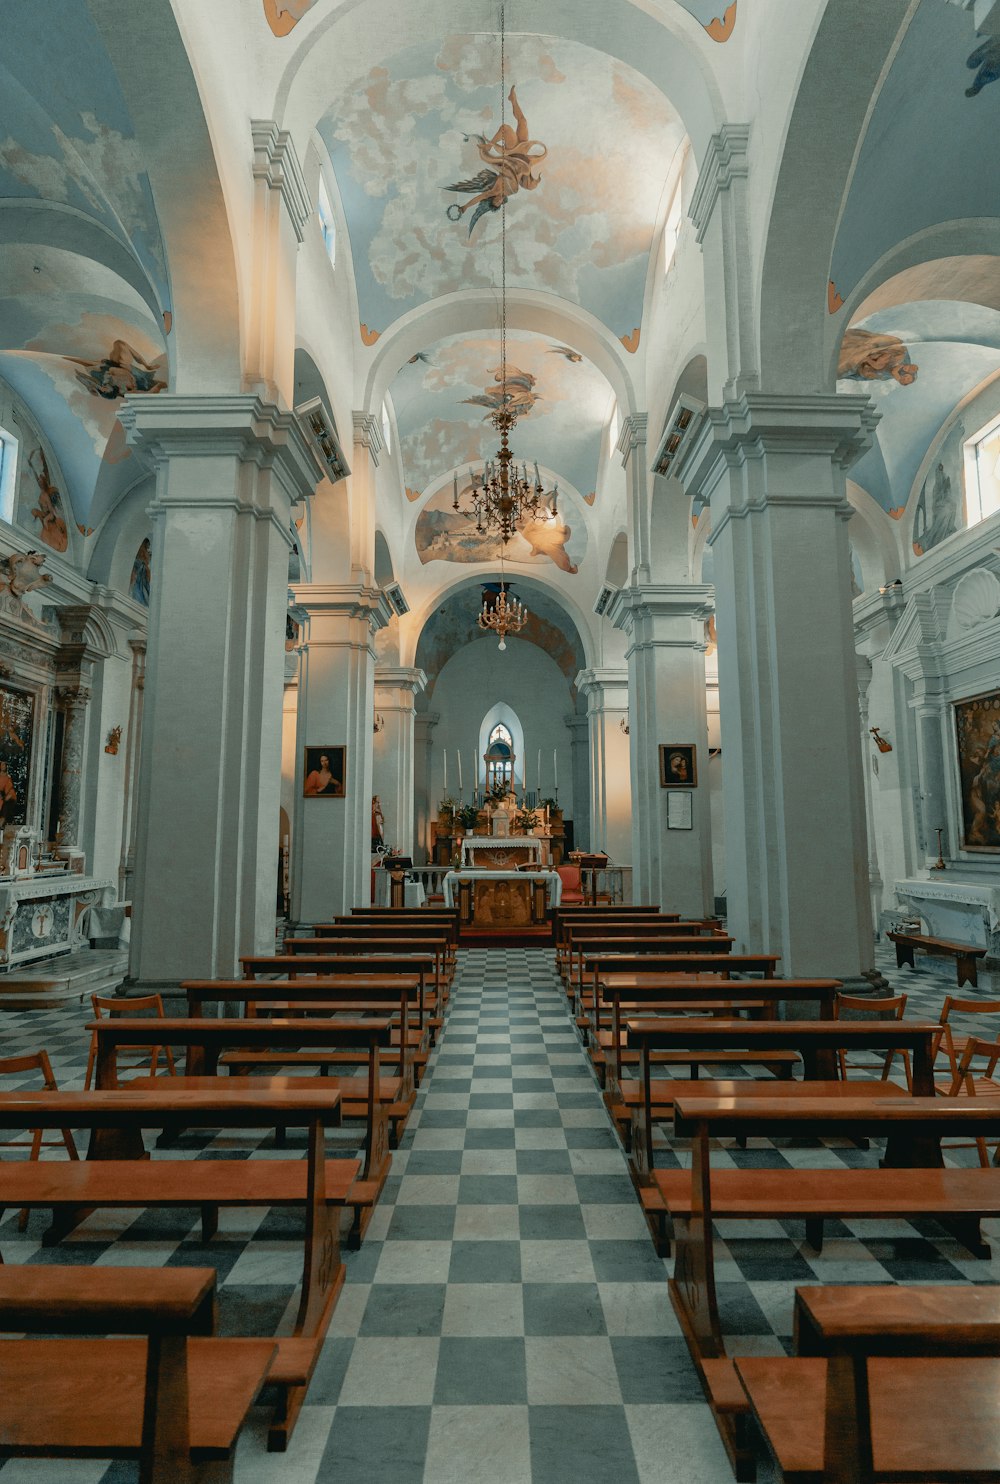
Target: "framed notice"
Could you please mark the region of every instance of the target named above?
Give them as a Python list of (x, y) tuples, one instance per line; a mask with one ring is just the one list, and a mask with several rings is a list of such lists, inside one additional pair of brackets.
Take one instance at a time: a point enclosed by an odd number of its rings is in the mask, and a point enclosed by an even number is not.
[(678, 790), (669, 794), (667, 800), (667, 829), (688, 830), (693, 829), (693, 800), (691, 792)]
[(660, 787), (688, 789), (697, 786), (697, 773), (696, 746), (692, 744), (660, 744), (659, 752)]

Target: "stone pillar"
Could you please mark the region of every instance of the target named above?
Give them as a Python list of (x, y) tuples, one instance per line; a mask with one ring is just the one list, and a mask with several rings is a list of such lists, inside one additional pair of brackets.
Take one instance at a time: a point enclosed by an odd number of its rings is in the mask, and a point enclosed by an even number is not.
[(414, 722), (415, 774), (415, 863), (422, 863), (425, 855), (428, 863), (434, 864), (431, 835), (431, 823), (436, 817), (436, 801), (431, 795), (433, 733), (440, 716), (437, 712), (416, 713)]
[[(295, 603), (308, 614), (301, 650), (291, 878), (291, 923), (296, 926), (324, 922), (370, 901), (370, 862), (374, 688), (374, 634), (388, 623), (392, 612), (380, 590), (364, 584), (294, 584)], [(344, 796), (303, 798), (305, 748), (346, 746), (345, 789)]]
[(590, 841), (593, 852), (606, 852), (616, 864), (631, 864), (631, 797), (629, 751), (629, 736), (620, 725), (628, 719), (628, 672), (624, 669), (604, 667), (580, 671), (576, 678), (577, 688), (587, 696), (590, 752)]
[(717, 288), (708, 300), (708, 365), (714, 381), (709, 395), (733, 399), (759, 386), (759, 352), (755, 319), (757, 300), (748, 198), (750, 125), (728, 121), (711, 137), (699, 166), (697, 183), (688, 209), (703, 256), (704, 282)]
[(934, 677), (918, 682), (917, 693), (911, 703), (915, 719), (919, 784), (920, 816), (924, 867), (932, 868), (938, 859), (938, 829), (942, 829), (942, 854), (950, 857), (953, 848), (949, 835), (949, 815), (946, 790), (943, 734), (948, 708), (947, 696), (943, 692), (947, 681)]
[(296, 252), (312, 209), (291, 135), (271, 120), (254, 120), (250, 122), (253, 151), (253, 198), (250, 288), (247, 325), (247, 366), (244, 385), (270, 400), (293, 402), (295, 337), (288, 330), (296, 321)]
[(426, 685), (426, 674), (419, 668), (379, 668), (375, 672), (375, 711), (384, 718), (384, 728), (374, 738), (373, 792), (379, 796), (384, 814), (386, 844), (394, 846), (404, 855), (412, 858), (414, 846), (415, 742), (415, 697)]
[(66, 848), (79, 848), (81, 834), (82, 795), (87, 724), (87, 714), (91, 693), (88, 688), (76, 686), (67, 687), (59, 686), (58, 693), (64, 720), (59, 785), (59, 843)]
[[(713, 609), (713, 590), (708, 584), (646, 585), (629, 587), (618, 594), (608, 616), (628, 635), (629, 705), (631, 756), (633, 901), (652, 902), (691, 918), (710, 915), (714, 909), (705, 670), (705, 624)], [(689, 790), (669, 790), (660, 786), (659, 746), (665, 743), (694, 745), (697, 777)], [(691, 829), (668, 828), (668, 801), (679, 791), (688, 794), (692, 806)]]
[(121, 857), (119, 871), (119, 896), (121, 900), (129, 900), (131, 896), (134, 862), (137, 816), (136, 803), (141, 745), (147, 646), (146, 635), (131, 637), (128, 642), (132, 655), (132, 679), (127, 729)]
[(778, 951), (784, 975), (830, 975), (858, 983), (874, 966), (850, 581), (845, 470), (868, 445), (877, 416), (866, 396), (755, 394), (710, 410), (700, 434), (678, 473), (686, 489), (710, 501), (717, 613), (729, 928), (740, 947)]
[(872, 662), (860, 653), (856, 658), (858, 684), (862, 771), (864, 785), (866, 830), (868, 846), (868, 874), (873, 930), (878, 934), (882, 908), (883, 883), (879, 868), (873, 791), (874, 787), (872, 761), (876, 755), (873, 740), (869, 733), (869, 692), (873, 671)]
[(352, 574), (370, 583), (373, 579), (374, 567), (374, 523), (376, 504), (376, 472), (383, 443), (379, 420), (370, 413), (355, 411), (353, 415), (354, 447), (353, 471), (351, 477), (350, 518), (350, 549)]
[(185, 978), (232, 977), (241, 953), (267, 951), (274, 943), (285, 621), (292, 506), (311, 494), (320, 473), (295, 417), (249, 394), (201, 397), (166, 393), (127, 400), (120, 415), (131, 443), (156, 469), (156, 492), (152, 505), (154, 565), (149, 623), (138, 795), (130, 975), (136, 986), (170, 986)]
[(645, 453), (647, 437), (647, 413), (627, 415), (623, 420), (617, 446), (626, 475), (627, 493), (628, 528), (630, 539), (631, 577), (633, 584), (648, 582), (650, 578), (650, 533), (647, 464)]
[(574, 713), (564, 717), (564, 722), (571, 735), (571, 774), (573, 805), (574, 845), (577, 850), (589, 851), (591, 847), (590, 779), (590, 725), (588, 717)]

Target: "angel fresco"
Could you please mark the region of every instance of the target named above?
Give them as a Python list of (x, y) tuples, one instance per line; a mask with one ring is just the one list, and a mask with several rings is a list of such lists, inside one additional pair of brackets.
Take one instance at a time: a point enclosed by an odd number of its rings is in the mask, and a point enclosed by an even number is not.
[(551, 511), (537, 519), (524, 521), (518, 528), (519, 533), (531, 548), (531, 556), (545, 556), (561, 570), (575, 575), (579, 568), (572, 563), (565, 547), (572, 533), (571, 529), (559, 520)]
[(897, 336), (885, 333), (878, 333), (858, 328), (850, 328), (845, 333), (840, 350), (837, 373), (839, 378), (864, 380), (868, 381), (893, 379), (900, 385), (910, 385), (915, 381), (919, 367), (910, 362), (908, 349)]
[[(27, 463), (38, 486), (38, 504), (31, 512), (32, 517), (41, 523), (40, 540), (57, 552), (66, 552), (68, 548), (68, 530), (62, 514), (62, 499), (59, 491), (52, 482), (44, 451), (40, 447), (28, 455)], [(40, 461), (40, 468), (36, 462), (36, 456)]]
[(474, 177), (456, 182), (442, 189), (469, 194), (473, 198), (463, 204), (453, 202), (447, 208), (448, 219), (457, 223), (470, 208), (475, 208), (468, 229), (469, 237), (481, 217), (487, 213), (499, 211), (508, 199), (520, 190), (536, 190), (542, 178), (534, 169), (548, 154), (546, 145), (530, 138), (527, 120), (517, 101), (516, 87), (512, 86), (508, 96), (514, 113), (516, 129), (503, 122), (490, 140), (483, 135), (464, 135), (465, 142), (475, 139), (484, 168)]
[(464, 404), (481, 406), (487, 409), (484, 421), (505, 406), (516, 418), (530, 413), (539, 396), (534, 390), (536, 379), (534, 375), (515, 366), (508, 366), (505, 380), (501, 367), (492, 372), (496, 387), (485, 387), (483, 393), (463, 399)]
[(160, 368), (157, 363), (148, 361), (124, 340), (114, 340), (108, 356), (98, 359), (67, 356), (63, 358), (85, 369), (76, 373), (76, 380), (90, 393), (108, 400), (114, 400), (134, 392), (154, 393), (166, 389), (167, 381), (159, 379)]

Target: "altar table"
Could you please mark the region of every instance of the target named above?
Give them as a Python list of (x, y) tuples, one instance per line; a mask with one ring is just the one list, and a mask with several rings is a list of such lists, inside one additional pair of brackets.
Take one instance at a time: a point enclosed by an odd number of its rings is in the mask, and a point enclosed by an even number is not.
[(446, 873), (443, 884), (444, 906), (451, 907), (458, 905), (461, 911), (461, 921), (487, 927), (515, 927), (544, 921), (547, 907), (557, 907), (561, 900), (562, 882), (557, 872), (543, 870), (530, 871), (480, 870)]
[(483, 836), (472, 835), (461, 838), (461, 864), (465, 867), (488, 869), (510, 869), (519, 865), (532, 863), (542, 870), (551, 844), (550, 840), (528, 835), (494, 836)]

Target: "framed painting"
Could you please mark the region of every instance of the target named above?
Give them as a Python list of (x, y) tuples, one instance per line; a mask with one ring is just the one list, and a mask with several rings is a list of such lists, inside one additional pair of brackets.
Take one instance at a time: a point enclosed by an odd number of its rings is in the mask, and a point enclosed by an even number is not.
[(1000, 690), (987, 693), (954, 703), (962, 817), (962, 847), (970, 851), (1000, 853)]
[(345, 797), (346, 764), (346, 746), (330, 745), (304, 748), (303, 796), (309, 798)]
[(696, 748), (695, 744), (659, 744), (659, 757), (660, 786), (667, 788), (692, 788), (697, 786), (697, 771)]
[(31, 693), (0, 681), (0, 828), (13, 824), (25, 824), (28, 804), (34, 731), (35, 699)]

